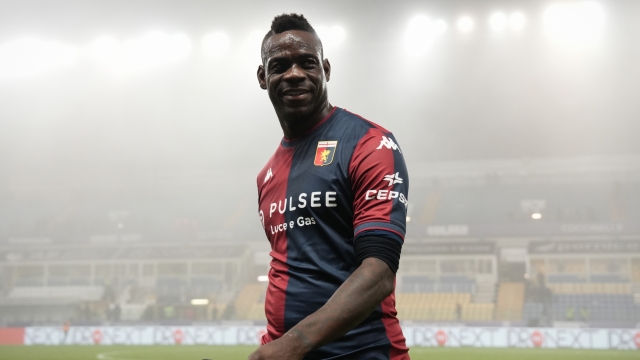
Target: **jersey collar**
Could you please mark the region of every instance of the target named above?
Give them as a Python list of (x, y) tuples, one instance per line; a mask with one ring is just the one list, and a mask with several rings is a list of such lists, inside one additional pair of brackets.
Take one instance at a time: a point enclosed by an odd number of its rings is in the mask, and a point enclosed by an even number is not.
[(321, 128), (322, 128), (329, 122), (328, 120), (332, 118), (338, 108), (335, 105), (328, 115), (321, 121), (303, 135), (299, 137), (292, 139), (287, 139), (283, 137), (281, 143), (282, 147), (292, 147), (297, 145), (303, 142), (309, 138), (314, 133)]

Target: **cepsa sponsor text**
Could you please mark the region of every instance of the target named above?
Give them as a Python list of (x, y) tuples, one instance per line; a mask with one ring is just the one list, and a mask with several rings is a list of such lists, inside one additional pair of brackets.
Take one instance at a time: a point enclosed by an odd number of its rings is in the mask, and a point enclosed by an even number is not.
[(404, 194), (396, 191), (382, 190), (368, 190), (366, 193), (365, 198), (367, 201), (374, 200), (390, 200), (397, 199), (403, 204), (407, 207), (408, 205), (408, 200)]

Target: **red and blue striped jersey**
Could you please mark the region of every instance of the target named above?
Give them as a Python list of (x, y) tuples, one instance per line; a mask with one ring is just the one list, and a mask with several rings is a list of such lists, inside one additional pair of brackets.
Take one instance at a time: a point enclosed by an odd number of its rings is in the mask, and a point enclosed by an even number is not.
[[(401, 150), (392, 134), (380, 126), (341, 108), (335, 108), (324, 120), (300, 138), (282, 141), (257, 178), (260, 218), (271, 247), (272, 258), (265, 304), (268, 326), (262, 342), (266, 343), (278, 338), (299, 322), (322, 307), (357, 267), (353, 246), (354, 240), (365, 234), (378, 236), (391, 241), (404, 242), (408, 196), (409, 178)], [(306, 358), (339, 359), (345, 356), (350, 359), (408, 359), (407, 348), (395, 311), (395, 296), (393, 292), (358, 326), (339, 339), (316, 350)]]

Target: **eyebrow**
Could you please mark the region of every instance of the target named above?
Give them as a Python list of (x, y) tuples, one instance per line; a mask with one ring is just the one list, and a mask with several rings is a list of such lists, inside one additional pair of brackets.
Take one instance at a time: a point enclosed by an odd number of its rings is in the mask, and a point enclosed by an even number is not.
[[(269, 66), (273, 63), (275, 63), (283, 61), (289, 61), (289, 57), (285, 56), (276, 56), (268, 58), (267, 59), (267, 66)], [(303, 53), (298, 56), (299, 58), (306, 59), (314, 59), (320, 61), (320, 59), (316, 54), (310, 53)]]

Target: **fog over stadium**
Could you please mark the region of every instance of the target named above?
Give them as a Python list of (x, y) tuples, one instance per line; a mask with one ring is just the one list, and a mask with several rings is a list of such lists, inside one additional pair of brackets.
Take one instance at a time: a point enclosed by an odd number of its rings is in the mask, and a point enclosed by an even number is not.
[[(108, 325), (186, 326), (195, 324), (264, 327), (264, 288), (270, 260), (268, 243), (258, 217), (256, 177), (284, 135), (266, 91), (259, 88), (255, 72), (261, 63), (260, 46), (275, 14), (303, 13), (319, 34), (333, 69), (328, 87), (330, 104), (345, 108), (393, 131), (404, 155), (411, 180), (405, 245), (397, 278), (398, 310), (403, 326), (444, 327), (454, 332), (466, 327), (627, 329), (632, 339), (640, 322), (640, 26), (639, 0), (599, 1), (293, 1), (23, 1), (0, 3), (0, 327), (33, 331), (61, 328), (64, 323), (109, 332)], [(412, 337), (415, 345), (430, 346), (441, 343)], [(61, 334), (52, 335), (59, 344), (69, 340)]]

